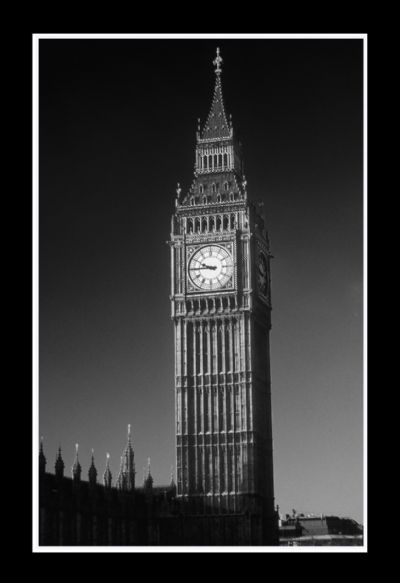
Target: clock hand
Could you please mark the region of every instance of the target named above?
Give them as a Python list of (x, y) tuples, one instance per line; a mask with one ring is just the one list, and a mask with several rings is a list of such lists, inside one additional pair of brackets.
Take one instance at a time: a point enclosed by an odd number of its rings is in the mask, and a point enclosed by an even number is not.
[(198, 270), (203, 269), (216, 270), (217, 268), (217, 266), (208, 266), (204, 264), (201, 265), (203, 266), (197, 267), (192, 267), (188, 269), (191, 270)]

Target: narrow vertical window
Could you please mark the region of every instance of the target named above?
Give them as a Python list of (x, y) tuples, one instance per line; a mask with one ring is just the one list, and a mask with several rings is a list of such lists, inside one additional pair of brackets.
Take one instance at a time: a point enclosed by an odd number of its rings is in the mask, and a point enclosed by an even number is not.
[(221, 491), (226, 491), (225, 474), (225, 447), (221, 445), (220, 452), (220, 487)]

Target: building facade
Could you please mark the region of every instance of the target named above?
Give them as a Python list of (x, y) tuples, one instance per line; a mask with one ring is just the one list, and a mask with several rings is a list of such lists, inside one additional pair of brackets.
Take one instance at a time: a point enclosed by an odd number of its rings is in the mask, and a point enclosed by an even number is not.
[(231, 118), (227, 118), (222, 92), (222, 60), (218, 48), (215, 60), (215, 87), (209, 114), (202, 128), (199, 120), (196, 144), (194, 180), (187, 194), (182, 197), (179, 183), (171, 226), (171, 306), (175, 335), (175, 363), (177, 496), (188, 514), (250, 514), (258, 519), (260, 540), (265, 544), (277, 544), (277, 525), (274, 507), (269, 336), (271, 327), (270, 247), (260, 204), (256, 204), (248, 195), (241, 144), (236, 137)]
[(287, 515), (285, 520), (279, 519), (279, 537), (281, 546), (363, 546), (363, 526), (353, 519), (346, 517), (330, 516), (326, 516), (322, 514), (318, 516), (301, 514), (294, 516)]
[(165, 486), (154, 486), (149, 466), (141, 486), (135, 485), (132, 469), (134, 454), (129, 432), (127, 445), (121, 458), (121, 467), (114, 485), (108, 458), (102, 480), (98, 480), (98, 475), (93, 455), (86, 480), (82, 479), (82, 471), (77, 452), (71, 470), (71, 476), (64, 475), (65, 466), (60, 449), (57, 454), (53, 474), (46, 471), (46, 458), (41, 444), (39, 456), (39, 546), (198, 546), (225, 545), (236, 546), (261, 544), (261, 534), (259, 516), (248, 513), (214, 514), (189, 514), (176, 494), (176, 486), (172, 475), (170, 484)]

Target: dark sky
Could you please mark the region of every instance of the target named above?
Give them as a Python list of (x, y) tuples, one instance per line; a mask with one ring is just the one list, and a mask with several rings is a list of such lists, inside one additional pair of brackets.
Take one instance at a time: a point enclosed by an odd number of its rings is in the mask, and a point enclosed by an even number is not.
[(40, 434), (44, 436), (49, 471), (53, 471), (56, 449), (61, 442), (68, 475), (74, 458), (74, 442), (78, 442), (85, 479), (92, 447), (100, 475), (104, 469), (106, 451), (111, 453), (111, 470), (115, 479), (126, 440), (126, 425), (131, 422), (139, 483), (149, 455), (156, 484), (169, 482), (170, 466), (175, 464), (173, 334), (169, 302), (170, 284), (169, 231), (177, 181), (185, 193), (192, 181), (197, 117), (204, 121), (210, 107), (214, 83), (213, 60), (217, 44), (224, 60), (222, 79), (226, 109), (243, 141), (249, 196), (263, 201), (273, 254), (271, 360), (276, 501), (282, 510), (347, 515), (362, 521), (362, 430), (363, 414), (362, 355), (363, 312), (362, 231), (362, 103), (362, 40), (137, 40), (39, 40), (39, 276)]

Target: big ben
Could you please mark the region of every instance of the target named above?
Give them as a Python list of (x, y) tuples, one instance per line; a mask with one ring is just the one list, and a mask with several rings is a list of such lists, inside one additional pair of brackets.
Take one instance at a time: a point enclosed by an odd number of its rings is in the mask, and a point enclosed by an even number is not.
[(175, 396), (177, 495), (188, 514), (249, 514), (255, 517), (260, 540), (264, 544), (277, 544), (277, 530), (274, 506), (270, 363), (271, 298), (270, 249), (261, 206), (252, 200), (244, 173), (242, 147), (235, 134), (231, 118), (227, 118), (222, 92), (222, 58), (219, 49), (214, 60), (215, 84), (210, 111), (204, 124), (199, 124), (196, 136), (194, 181), (186, 194), (178, 186), (171, 226), (171, 313), (174, 326), (175, 358)]

